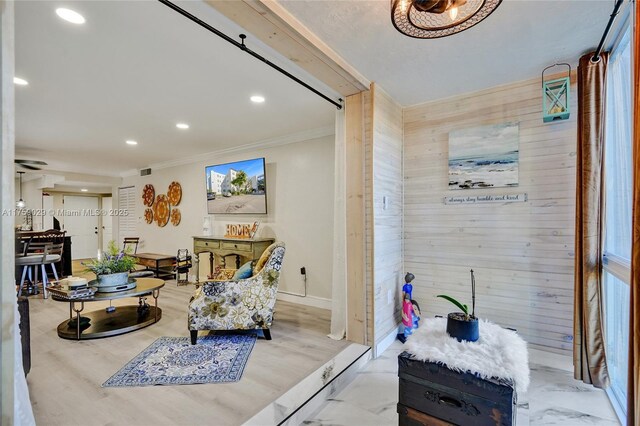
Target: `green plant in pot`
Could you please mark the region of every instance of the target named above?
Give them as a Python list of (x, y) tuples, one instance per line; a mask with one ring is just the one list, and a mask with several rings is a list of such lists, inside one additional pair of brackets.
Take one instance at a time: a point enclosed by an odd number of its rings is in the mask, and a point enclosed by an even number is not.
[(448, 314), (447, 319), (447, 332), (451, 337), (455, 338), (459, 341), (465, 341), (474, 342), (479, 339), (479, 325), (477, 317), (475, 315), (475, 282), (474, 271), (471, 269), (472, 303), (472, 312), (469, 314), (468, 306), (449, 296), (445, 295), (436, 296), (449, 301), (459, 308), (462, 312), (453, 312)]
[(130, 256), (130, 250), (126, 251), (117, 247), (115, 241), (109, 241), (107, 250), (97, 259), (93, 259), (88, 263), (83, 263), (87, 268), (87, 272), (92, 272), (96, 275), (97, 279), (98, 288), (103, 287), (113, 287), (127, 284), (129, 279), (129, 273), (134, 267), (136, 263), (136, 259)]

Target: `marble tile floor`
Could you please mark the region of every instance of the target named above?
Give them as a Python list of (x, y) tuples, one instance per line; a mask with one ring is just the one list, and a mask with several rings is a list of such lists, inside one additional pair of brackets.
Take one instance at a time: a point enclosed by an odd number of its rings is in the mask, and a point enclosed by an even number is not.
[[(600, 425), (604, 426), (620, 424), (605, 392), (573, 379), (571, 358), (563, 355), (530, 349), (531, 384), (527, 393), (519, 396), (517, 418), (517, 426), (538, 425)], [(403, 351), (403, 345), (397, 341), (378, 358), (369, 362), (349, 385), (334, 397), (327, 400), (323, 408), (304, 422), (305, 425), (318, 426), (397, 425), (398, 421), (396, 406), (398, 398), (397, 355)]]

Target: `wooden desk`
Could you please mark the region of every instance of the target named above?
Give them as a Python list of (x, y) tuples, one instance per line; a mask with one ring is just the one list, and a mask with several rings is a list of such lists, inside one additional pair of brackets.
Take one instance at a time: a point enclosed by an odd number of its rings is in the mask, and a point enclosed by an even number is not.
[[(175, 267), (176, 257), (171, 255), (152, 253), (138, 253), (131, 256), (136, 258), (138, 264), (154, 271), (156, 277), (164, 276), (168, 277), (169, 276), (174, 277), (173, 267)], [(172, 268), (169, 272), (166, 268)]]
[(213, 274), (215, 259), (219, 260), (221, 267), (226, 267), (225, 257), (233, 255), (236, 257), (236, 269), (240, 268), (241, 264), (241, 260), (245, 262), (259, 259), (266, 248), (276, 241), (272, 238), (240, 239), (234, 239), (222, 237), (193, 236), (193, 247), (196, 275), (196, 282), (199, 282), (199, 254), (205, 252), (209, 252), (209, 274)]

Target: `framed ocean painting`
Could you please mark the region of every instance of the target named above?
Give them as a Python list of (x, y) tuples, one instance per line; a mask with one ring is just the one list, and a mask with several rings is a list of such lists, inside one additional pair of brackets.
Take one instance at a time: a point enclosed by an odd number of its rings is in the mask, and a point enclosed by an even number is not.
[(517, 187), (519, 180), (519, 123), (505, 123), (496, 125), (489, 125), (453, 131), (449, 133), (449, 189), (469, 189), (503, 187)]

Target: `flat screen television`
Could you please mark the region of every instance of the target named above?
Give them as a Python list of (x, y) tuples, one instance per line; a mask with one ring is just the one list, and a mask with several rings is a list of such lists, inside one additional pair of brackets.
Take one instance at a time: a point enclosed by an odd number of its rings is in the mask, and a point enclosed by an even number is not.
[(258, 158), (248, 160), (209, 166), (205, 167), (207, 200), (207, 209), (209, 214), (267, 214), (265, 167), (265, 158)]

